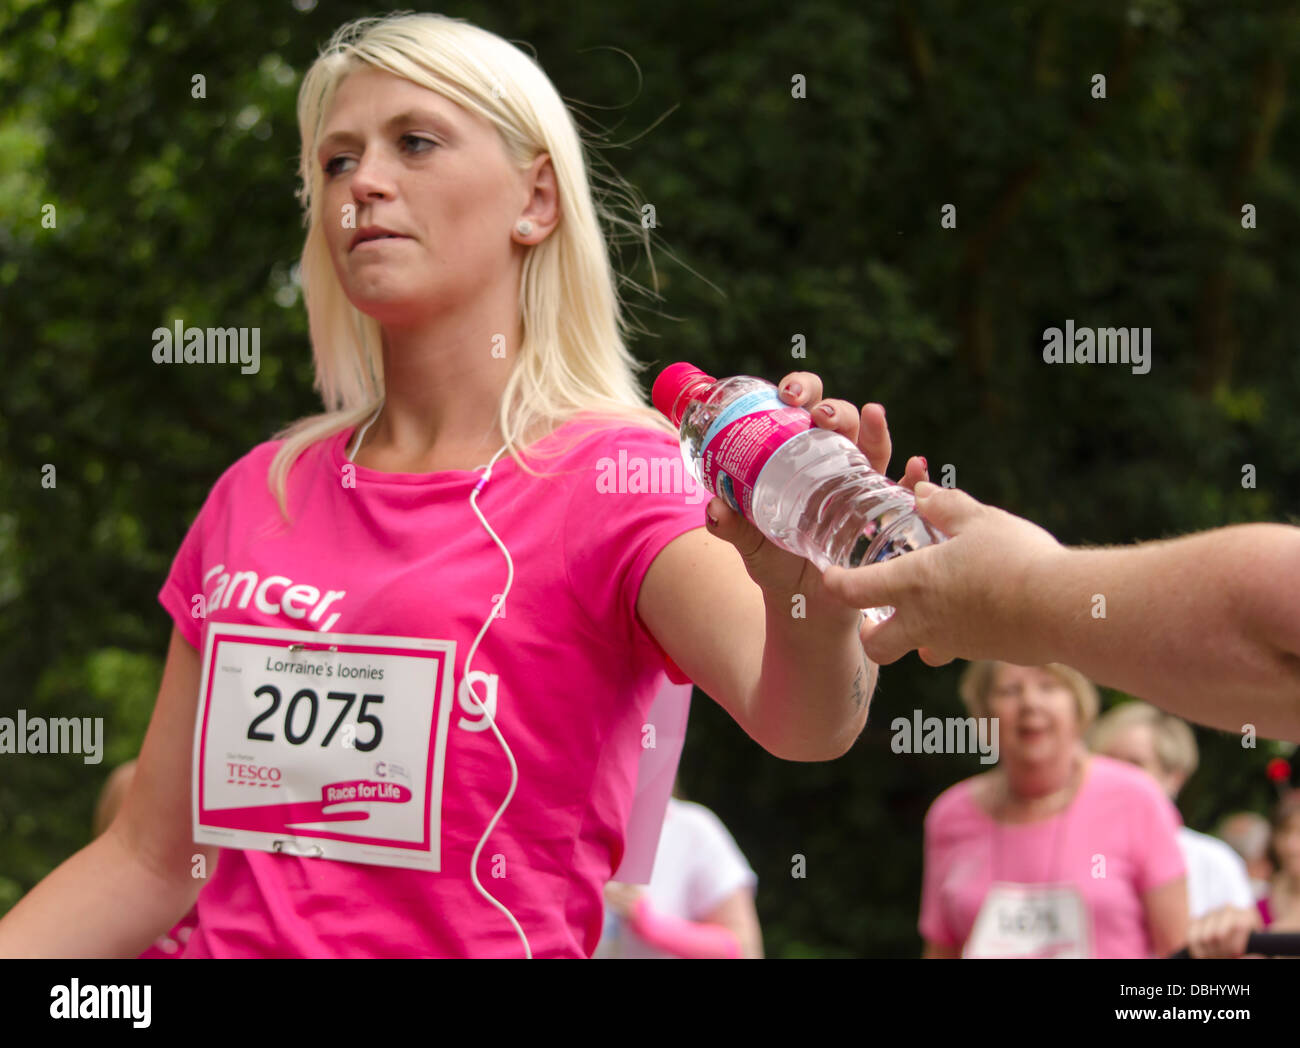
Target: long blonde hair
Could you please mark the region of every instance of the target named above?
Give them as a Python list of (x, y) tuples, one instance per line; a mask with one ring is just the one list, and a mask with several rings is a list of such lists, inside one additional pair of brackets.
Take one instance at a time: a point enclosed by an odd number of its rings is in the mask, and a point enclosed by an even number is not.
[[(561, 219), (548, 237), (527, 252), (521, 273), (520, 300), (523, 337), (497, 412), (509, 455), (528, 473), (537, 475), (520, 456), (520, 439), (537, 428), (551, 429), (581, 412), (619, 424), (635, 423), (673, 433), (673, 426), (648, 404), (635, 376), (642, 368), (624, 343), (629, 330), (601, 222), (632, 235), (649, 249), (648, 229), (594, 198), (586, 155), (574, 118), (545, 73), (532, 59), (501, 37), (461, 20), (437, 14), (405, 14), (354, 20), (339, 29), (306, 74), (299, 93), (297, 112), (301, 139), (300, 180), (307, 232), (300, 268), (315, 368), (315, 384), (326, 410), (285, 427), (276, 436), (284, 440), (269, 469), (268, 484), (287, 522), (287, 476), (299, 456), (313, 443), (359, 423), (373, 413), (385, 397), (380, 325), (349, 303), (330, 259), (320, 207), (322, 173), (315, 158), (318, 138), (339, 83), (363, 65), (378, 68), (436, 92), (493, 123), (501, 135), (511, 162), (524, 169), (542, 152), (550, 155), (556, 176)], [(632, 188), (616, 177), (604, 176), (625, 211), (638, 207)]]

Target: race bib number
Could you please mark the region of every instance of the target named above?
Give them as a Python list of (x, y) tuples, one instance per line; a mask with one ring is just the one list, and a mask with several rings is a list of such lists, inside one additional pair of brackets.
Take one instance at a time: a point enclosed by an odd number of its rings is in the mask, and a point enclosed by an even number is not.
[(207, 629), (194, 741), (192, 800), (195, 841), (223, 847), (278, 852), (336, 860), (438, 871), (444, 759), (451, 705), (455, 642), (419, 638), (334, 634), (212, 622)]
[(1077, 888), (1072, 885), (1033, 885), (994, 883), (987, 894), (963, 951), (963, 958), (1091, 958), (1090, 933), (1088, 911)]

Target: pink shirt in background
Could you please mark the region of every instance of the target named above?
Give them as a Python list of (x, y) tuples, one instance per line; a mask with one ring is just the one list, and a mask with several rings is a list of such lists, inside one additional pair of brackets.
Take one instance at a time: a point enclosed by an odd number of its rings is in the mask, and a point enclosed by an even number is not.
[(1176, 834), (1182, 821), (1170, 800), (1146, 773), (1123, 762), (1090, 755), (1084, 780), (1068, 810), (1048, 819), (1024, 824), (998, 823), (971, 798), (973, 778), (962, 781), (940, 794), (926, 815), (924, 831), (924, 872), (919, 930), (923, 938), (940, 946), (963, 947), (993, 881), (1027, 884), (1070, 883), (1081, 893), (1090, 923), (1093, 956), (1107, 958), (1154, 956), (1141, 895), (1186, 873)]
[[(538, 957), (590, 957), (601, 934), (604, 884), (619, 864), (637, 776), (644, 715), (663, 684), (668, 660), (635, 613), (639, 588), (650, 563), (671, 540), (703, 524), (705, 503), (693, 482), (677, 493), (649, 493), (632, 473), (681, 458), (675, 438), (633, 423), (601, 429), (585, 418), (560, 427), (543, 444), (569, 448), (554, 458), (529, 457), (530, 468), (554, 478), (529, 476), (507, 454), (498, 459), (476, 505), (512, 554), (515, 575), (504, 613), (486, 632), (470, 669), (498, 675), (496, 723), (519, 765), (518, 790), (480, 854), (478, 881), (515, 914)], [(454, 688), (460, 685), (468, 650), (507, 580), (505, 559), (468, 504), (479, 470), (397, 475), (355, 466), (355, 487), (344, 486), (348, 430), (312, 445), (293, 466), (288, 485), (292, 526), (285, 526), (267, 486), (267, 471), (279, 442), (259, 444), (219, 478), (180, 548), (159, 598), (187, 640), (201, 652), (207, 621), (455, 640)], [(493, 732), (463, 727), (483, 716), (456, 703), (449, 724), (442, 803), (442, 871), (437, 873), (243, 850), (222, 850), (215, 874), (197, 898), (198, 928), (187, 942), (186, 957), (516, 957), (523, 947), (507, 919), (473, 888), (469, 857), (511, 785), (509, 763)], [(207, 620), (191, 617), (196, 593), (205, 596)]]

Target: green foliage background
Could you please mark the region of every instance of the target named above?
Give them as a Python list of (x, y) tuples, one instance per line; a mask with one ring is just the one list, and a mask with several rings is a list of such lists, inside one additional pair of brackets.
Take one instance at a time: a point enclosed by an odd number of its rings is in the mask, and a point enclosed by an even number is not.
[[(977, 497), (1034, 519), (1070, 543), (1119, 543), (1251, 520), (1295, 521), (1300, 508), (1300, 298), (1300, 155), (1300, 18), (1296, 4), (1163, 0), (962, 4), (951, 0), (724, 4), (664, 0), (652, 5), (451, 4), (440, 9), (532, 46), (562, 95), (585, 104), (584, 127), (609, 129), (599, 153), (655, 204), (659, 301), (632, 301), (646, 334), (634, 347), (643, 361), (691, 360), (718, 374), (781, 375), (797, 366), (822, 375), (828, 395), (886, 403), (899, 460), (918, 452)], [(305, 321), (291, 273), (303, 236), (295, 196), (296, 84), (319, 46), (342, 21), (387, 8), (353, 3), (92, 0), (66, 5), (9, 0), (0, 20), (0, 714), (105, 717), (107, 757), (97, 768), (74, 758), (4, 756), (0, 762), (0, 913), (87, 840), (94, 798), (110, 767), (137, 753), (156, 694), (170, 623), (154, 598), (187, 526), (221, 470), (288, 420), (315, 410)], [(942, 788), (981, 769), (975, 758), (892, 754), (889, 725), (894, 715), (958, 713), (955, 666), (932, 671), (911, 657), (885, 670), (869, 726), (850, 756), (829, 764), (783, 764), (758, 748), (698, 691), (682, 776), (687, 794), (717, 810), (758, 872), (760, 913), (769, 956), (915, 956), (922, 816)], [(1270, 801), (1262, 765), (1279, 749), (1200, 730), (1203, 768), (1182, 797), (1187, 824), (1206, 829), (1221, 813)], [(262, 371), (154, 366), (150, 331), (179, 317), (188, 324), (261, 327)], [(1153, 369), (1044, 365), (1041, 332), (1069, 318), (1085, 326), (1150, 326)], [(623, 253), (628, 275), (650, 286), (649, 266)], [(791, 361), (794, 334), (807, 337), (806, 363)], [(939, 227), (944, 204), (957, 206), (957, 229)], [(1258, 228), (1240, 227), (1244, 203), (1257, 207)], [(57, 466), (57, 488), (41, 487), (43, 464)], [(1107, 76), (1107, 98), (1090, 97), (1095, 73)], [(806, 856), (807, 877), (790, 877), (793, 855)], [(793, 75), (806, 76), (807, 98), (792, 98)], [(206, 99), (190, 95), (196, 73), (206, 76)], [(1242, 488), (1244, 464), (1257, 468), (1257, 487)], [(42, 227), (44, 205), (56, 206), (57, 227)]]

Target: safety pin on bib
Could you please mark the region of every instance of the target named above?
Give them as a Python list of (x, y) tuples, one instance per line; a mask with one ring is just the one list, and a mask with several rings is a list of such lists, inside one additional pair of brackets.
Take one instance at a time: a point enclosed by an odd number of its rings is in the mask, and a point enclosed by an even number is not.
[(293, 851), (286, 849), (286, 845), (298, 846), (296, 841), (284, 839), (277, 839), (272, 842), (272, 851), (278, 853), (285, 853), (308, 857), (324, 857), (324, 852), (318, 845), (311, 845), (307, 851)]

